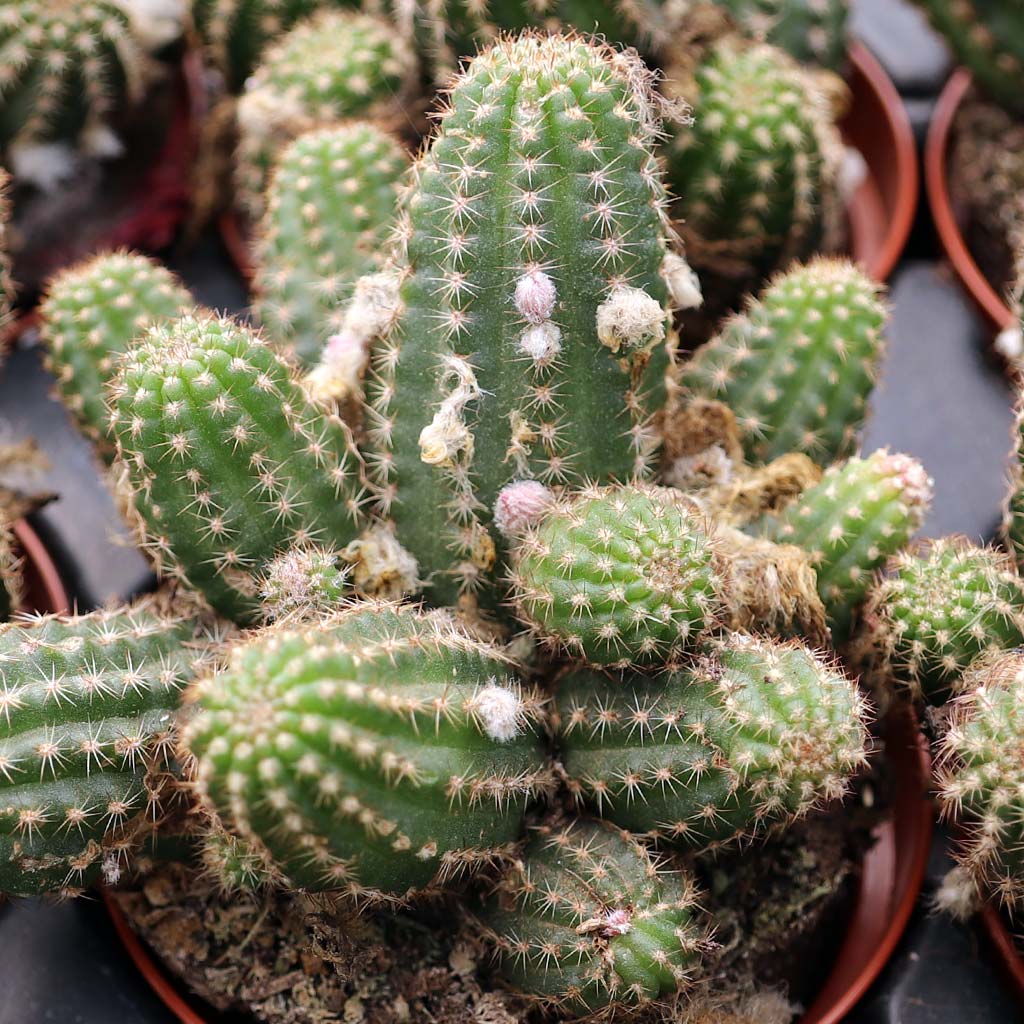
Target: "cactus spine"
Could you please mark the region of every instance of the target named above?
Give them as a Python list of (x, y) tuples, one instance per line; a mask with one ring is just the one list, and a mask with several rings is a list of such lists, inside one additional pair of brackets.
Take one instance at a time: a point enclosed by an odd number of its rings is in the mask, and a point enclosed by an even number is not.
[(944, 814), (963, 825), (958, 842), (957, 858), (977, 890), (997, 896), (1012, 912), (1024, 908), (1024, 759), (1021, 755), (1021, 743), (1024, 732), (1024, 659), (1018, 650), (983, 660), (969, 673), (960, 696), (953, 703), (949, 726), (940, 744), (936, 775), (940, 805)]
[(127, 853), (158, 818), (161, 794), (171, 777), (166, 763), (173, 753), (176, 714), (182, 689), (204, 657), (204, 646), (193, 620), (170, 617), (148, 601), (130, 609), (71, 617), (49, 617), (27, 624), (0, 627), (0, 825), (0, 892), (21, 895), (77, 892), (100, 875), (115, 881)]
[(868, 628), (865, 640), (886, 676), (907, 687), (916, 698), (939, 702), (962, 687), (962, 673), (984, 653), (1024, 646), (1024, 587), (1004, 556), (953, 537), (935, 542), (918, 552), (899, 553), (872, 592), (863, 618)]
[[(340, 310), (356, 279), (374, 269), (396, 209), (399, 183), (409, 161), (396, 139), (368, 123), (354, 123), (307, 133), (282, 151), (268, 189), (266, 211), (255, 245), (256, 274), (254, 311), (273, 343), (292, 349), (301, 363), (315, 362), (328, 339), (342, 329)], [(366, 356), (357, 340), (331, 338), (332, 347), (347, 350), (346, 341), (356, 348), (358, 363), (365, 363)], [(358, 382), (348, 385), (358, 393)]]
[(846, 260), (818, 259), (777, 276), (759, 299), (750, 301), (743, 313), (729, 320), (718, 335), (699, 350), (683, 370), (683, 385), (692, 396), (721, 400), (735, 412), (747, 459), (764, 463), (793, 451), (804, 452), (823, 465), (850, 454), (863, 421), (882, 352), (886, 310), (879, 297), (880, 288)]
[(515, 550), (514, 591), (519, 613), (545, 640), (592, 664), (625, 666), (668, 660), (695, 645), (713, 623), (721, 607), (719, 559), (700, 516), (677, 491), (629, 488), (594, 488), (551, 509)]
[(850, 0), (724, 0), (725, 5), (745, 29), (755, 37), (779, 47), (803, 64), (815, 64), (833, 71), (840, 71), (846, 61), (847, 25), (850, 9)]
[(83, 430), (107, 452), (110, 448), (107, 425), (106, 388), (114, 376), (117, 358), (149, 327), (182, 315), (193, 303), (187, 290), (171, 272), (148, 257), (124, 252), (98, 255), (61, 272), (50, 282), (41, 306), (41, 335), (47, 350), (47, 367), (55, 377), (64, 402)]
[(452, 604), (462, 595), (491, 605), (508, 545), (495, 525), (495, 504), (505, 486), (532, 479), (550, 487), (647, 474), (657, 442), (652, 416), (663, 402), (669, 300), (661, 266), (680, 261), (668, 253), (663, 219), (664, 193), (651, 147), (659, 126), (648, 74), (634, 58), (582, 40), (528, 35), (500, 42), (474, 59), (455, 83), (438, 134), (418, 165), (400, 217), (399, 291), (372, 350), (367, 417), (381, 507), (396, 523), (398, 540), (417, 558), (432, 601)]
[(495, 650), (470, 638), (441, 613), (431, 616), (396, 606), (362, 603), (332, 620), (303, 631), (273, 631), (237, 648), (226, 671), (202, 683), (196, 694), (198, 713), (187, 726), (186, 744), (198, 759), (198, 789), (217, 809), (231, 832), (271, 857), (286, 884), (313, 891), (339, 892), (360, 899), (401, 899), (503, 855), (517, 838), (526, 803), (549, 783), (539, 739), (540, 700), (516, 682), (510, 664)]
[(648, 850), (632, 836), (606, 824), (582, 819), (571, 822), (556, 821), (537, 827), (523, 854), (502, 876), (481, 914), (484, 938), (494, 947), (503, 977), (517, 988), (566, 1013), (592, 1013), (614, 1006), (620, 1010), (672, 995), (689, 984), (707, 940), (698, 913), (696, 888), (691, 878), (666, 872)]
[(787, 823), (845, 792), (849, 779), (865, 762), (867, 708), (857, 689), (839, 670), (802, 645), (732, 634), (687, 667), (653, 680), (631, 674), (620, 680), (581, 669), (564, 678), (558, 688), (554, 725), (572, 790), (598, 813), (624, 828), (697, 849), (707, 849)]
[(813, 79), (780, 50), (763, 44), (750, 45), (727, 37), (711, 47), (693, 73), (693, 89), (683, 87), (684, 97), (697, 112), (693, 126), (678, 128), (667, 149), (668, 181), (679, 200), (676, 207), (687, 249), (699, 269), (753, 281), (817, 251), (834, 248), (840, 213), (836, 179), (843, 152), (827, 99)]
[(247, 83), (237, 109), (239, 141), (236, 153), (236, 191), (240, 206), (255, 222), (264, 214), (264, 189), (277, 156), (283, 146), (303, 132), (354, 117), (383, 122), (403, 116), (404, 105), (416, 74), (416, 58), (401, 34), (383, 19), (348, 11), (324, 10), (295, 26), (267, 51), (262, 62)]
[(932, 482), (921, 465), (909, 456), (879, 450), (864, 458), (853, 458), (827, 470), (822, 480), (780, 513), (761, 522), (761, 529), (776, 542), (796, 545), (809, 553), (818, 578), (818, 588), (836, 643), (848, 640), (855, 612), (864, 599), (872, 581), (872, 574), (908, 543), (921, 524), (931, 504)]
[(249, 330), (225, 318), (190, 316), (152, 330), (127, 356), (115, 385), (111, 421), (121, 463), (148, 535), (146, 543), (161, 570), (194, 586), (219, 612), (244, 624), (256, 620), (262, 611), (259, 596), (265, 571), (274, 558), (293, 547), (348, 544), (361, 529), (358, 457), (345, 424), (313, 404), (293, 377), (292, 367)]

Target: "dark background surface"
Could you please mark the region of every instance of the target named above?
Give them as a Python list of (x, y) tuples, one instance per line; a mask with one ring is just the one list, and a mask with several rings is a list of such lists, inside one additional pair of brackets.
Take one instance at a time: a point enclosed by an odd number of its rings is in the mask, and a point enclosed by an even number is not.
[[(935, 480), (936, 501), (923, 532), (932, 537), (958, 532), (979, 540), (989, 539), (998, 521), (1010, 447), (1011, 388), (988, 351), (991, 335), (937, 256), (938, 246), (925, 208), (921, 209), (907, 253), (891, 282), (892, 319), (888, 354), (864, 441), (865, 450), (886, 445), (919, 457)], [(0, 1024), (174, 1024), (125, 955), (100, 904), (88, 899), (62, 905), (22, 902), (0, 908)], [(88, 445), (74, 432), (61, 406), (49, 397), (50, 380), (42, 369), (32, 333), (25, 336), (0, 373), (0, 437), (35, 436), (52, 467), (32, 482), (66, 496), (41, 511), (35, 522), (58, 560), (70, 592), (83, 608), (131, 594), (150, 584), (145, 563), (117, 530), (118, 516), (101, 482)], [(930, 894), (950, 865), (941, 835), (933, 851), (925, 891), (901, 945), (882, 977), (848, 1019), (851, 1024), (1000, 1024), (1024, 1019), (1000, 977), (983, 935), (928, 911)], [(886, 66), (903, 95), (920, 143), (950, 63), (942, 46), (904, 0), (855, 0), (855, 30)], [(245, 308), (245, 291), (214, 236), (188, 254), (169, 258), (203, 304), (229, 311)]]

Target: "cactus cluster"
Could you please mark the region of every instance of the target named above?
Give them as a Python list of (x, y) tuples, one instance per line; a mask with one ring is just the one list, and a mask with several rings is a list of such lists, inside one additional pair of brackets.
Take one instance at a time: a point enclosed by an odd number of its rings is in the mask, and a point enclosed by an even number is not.
[(239, 142), (235, 156), (235, 182), (238, 205), (255, 221), (264, 213), (264, 189), (280, 148), (301, 133), (358, 116), (381, 121), (400, 120), (417, 67), (415, 56), (402, 36), (383, 19), (359, 13), (326, 9), (296, 25), (270, 47), (248, 82), (237, 108)]
[(833, 71), (841, 71), (846, 60), (847, 26), (850, 10), (850, 0), (723, 0), (725, 5), (741, 24), (755, 36), (781, 48), (802, 63), (815, 64)]

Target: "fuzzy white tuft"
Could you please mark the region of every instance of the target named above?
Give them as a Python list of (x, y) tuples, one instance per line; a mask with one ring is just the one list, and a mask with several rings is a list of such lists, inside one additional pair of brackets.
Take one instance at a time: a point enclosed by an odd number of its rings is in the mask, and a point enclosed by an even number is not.
[(549, 364), (561, 352), (561, 332), (557, 325), (549, 321), (525, 329), (520, 337), (519, 344), (520, 348), (536, 365), (541, 366)]
[(624, 348), (629, 352), (641, 351), (652, 347), (665, 337), (665, 312), (660, 303), (643, 290), (630, 286), (617, 286), (597, 309), (596, 326), (599, 340), (615, 354)]
[(521, 480), (505, 486), (499, 493), (494, 506), (494, 525), (505, 537), (510, 539), (520, 535), (531, 526), (537, 524), (547, 511), (554, 499), (552, 491), (539, 482), (531, 480)]
[(116, 0), (118, 6), (123, 10), (130, 20), (134, 36), (148, 52), (154, 52), (182, 37), (184, 33), (189, 14), (189, 6), (185, 0)]
[(499, 743), (509, 742), (519, 736), (522, 732), (524, 720), (523, 703), (520, 697), (511, 689), (492, 683), (477, 693), (473, 699), (473, 710), (487, 736)]
[(52, 193), (77, 173), (79, 160), (75, 151), (65, 143), (16, 144), (10, 146), (8, 152), (9, 168), (15, 179), (32, 185), (45, 193)]
[(994, 344), (996, 351), (1004, 358), (1011, 362), (1019, 361), (1024, 355), (1024, 332), (1018, 324), (1006, 328), (997, 335)]
[(981, 897), (973, 879), (963, 867), (958, 866), (949, 871), (944, 877), (933, 898), (933, 903), (936, 909), (951, 916), (960, 921), (966, 921), (980, 909)]
[(662, 263), (662, 275), (666, 283), (673, 306), (676, 310), (686, 310), (698, 308), (703, 304), (703, 297), (699, 278), (683, 257), (673, 252), (667, 252)]
[(531, 324), (538, 325), (550, 319), (554, 308), (557, 296), (555, 284), (549, 276), (540, 270), (533, 270), (519, 278), (515, 290), (515, 304), (518, 312)]

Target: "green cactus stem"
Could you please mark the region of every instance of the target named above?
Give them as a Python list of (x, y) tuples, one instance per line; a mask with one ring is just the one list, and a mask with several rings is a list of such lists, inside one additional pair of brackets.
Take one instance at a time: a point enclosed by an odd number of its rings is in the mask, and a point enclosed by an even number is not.
[(430, 601), (449, 605), (461, 599), (495, 607), (508, 546), (494, 512), (504, 487), (531, 480), (550, 488), (648, 475), (658, 442), (653, 416), (663, 403), (670, 298), (663, 269), (678, 294), (692, 280), (682, 260), (668, 251), (664, 216), (665, 195), (651, 146), (658, 132), (657, 105), (648, 73), (633, 57), (581, 39), (527, 34), (500, 42), (474, 59), (455, 82), (438, 133), (417, 165), (402, 210), (392, 305), (378, 312), (367, 382), (368, 463), (379, 490), (381, 510), (396, 523), (398, 541), (418, 560)]
[(360, 900), (400, 900), (509, 853), (529, 801), (549, 786), (549, 775), (539, 741), (541, 700), (516, 682), (510, 665), (497, 650), (468, 637), (445, 614), (424, 615), (408, 608), (365, 602), (322, 624), (295, 631), (273, 630), (236, 649), (226, 671), (203, 682), (196, 691), (197, 713), (187, 726), (186, 745), (198, 760), (198, 789), (218, 811), (229, 831), (271, 858), (284, 884), (312, 891), (338, 892)]
[(1024, 400), (1018, 395), (1013, 433), (1014, 439), (1014, 449), (1011, 455), (1010, 482), (1008, 492), (1004, 502), (1002, 532), (1003, 542), (1013, 557), (1019, 572), (1024, 565)]
[(678, 127), (667, 147), (667, 180), (678, 199), (675, 209), (690, 257), (699, 273), (754, 282), (814, 253), (836, 248), (842, 216), (837, 184), (843, 151), (826, 96), (813, 78), (775, 47), (725, 38), (710, 48), (693, 72), (669, 70), (669, 86), (679, 89), (696, 113), (693, 125)]
[(546, 642), (592, 664), (622, 666), (668, 661), (696, 645), (721, 613), (724, 567), (708, 533), (709, 526), (691, 503), (679, 493), (665, 489), (593, 488), (548, 510), (515, 550), (513, 581), (518, 613)]
[(850, 0), (721, 0), (746, 30), (756, 38), (780, 47), (802, 64), (814, 64), (839, 73), (843, 68), (847, 58), (847, 25), (850, 12)]
[(880, 449), (865, 458), (856, 457), (828, 469), (821, 481), (776, 516), (765, 518), (758, 527), (775, 542), (796, 545), (809, 553), (817, 574), (819, 594), (825, 607), (835, 643), (843, 643), (849, 638), (855, 614), (870, 588), (875, 571), (909, 542), (929, 511), (933, 483), (919, 462), (909, 456)]
[(238, 137), (235, 176), (236, 197), (241, 208), (255, 223), (263, 215), (266, 184), (281, 149), (299, 135), (314, 128), (330, 126), (353, 117), (381, 123), (403, 123), (408, 116), (405, 108), (416, 79), (417, 59), (401, 33), (383, 19), (360, 13), (327, 9), (298, 24), (271, 46), (249, 81), (237, 107)]
[(682, 381), (688, 395), (721, 400), (735, 412), (745, 453), (752, 462), (767, 462), (793, 451), (803, 452), (824, 465), (851, 454), (864, 418), (884, 346), (882, 332), (887, 316), (878, 286), (847, 261), (822, 258), (776, 276), (759, 299), (749, 301), (743, 313), (730, 319), (716, 337), (701, 348), (683, 369)]
[(689, 986), (707, 943), (705, 926), (701, 924), (695, 884), (688, 875), (669, 873), (636, 838), (605, 823), (582, 819), (569, 822), (557, 820), (536, 828), (521, 857), (503, 873), (480, 915), (483, 937), (495, 950), (501, 974), (510, 984), (564, 1013), (588, 1014), (612, 1008), (623, 1010), (676, 994)]
[(1019, 650), (982, 659), (968, 674), (961, 694), (952, 703), (949, 724), (939, 746), (936, 774), (939, 803), (944, 815), (960, 824), (956, 853), (960, 866), (976, 892), (993, 895), (1012, 912), (1024, 909), (1024, 759), (1021, 755), (1021, 741), (1024, 734), (1024, 657)]
[(188, 291), (172, 272), (146, 256), (121, 251), (98, 255), (59, 273), (50, 281), (40, 307), (40, 333), (46, 348), (47, 367), (56, 379), (63, 400), (84, 432), (108, 454), (113, 447), (108, 432), (107, 388), (115, 374), (118, 357), (151, 326), (164, 323), (184, 314), (193, 304)]
[(269, 185), (264, 216), (255, 243), (254, 312), (274, 344), (291, 350), (303, 365), (318, 361), (326, 344), (325, 363), (340, 380), (331, 390), (359, 398), (361, 375), (368, 356), (354, 332), (345, 332), (341, 312), (357, 278), (376, 268), (397, 204), (399, 183), (410, 161), (395, 138), (369, 123), (354, 123), (310, 132), (283, 149)]
[(145, 543), (161, 572), (190, 584), (219, 612), (241, 623), (251, 623), (262, 615), (260, 592), (267, 567), (286, 550), (312, 545), (343, 546), (356, 538), (363, 525), (358, 457), (345, 424), (312, 402), (294, 378), (292, 367), (251, 331), (227, 318), (189, 316), (152, 330), (127, 355), (115, 385), (111, 421), (126, 482), (146, 529)]
[(99, 877), (115, 882), (132, 847), (159, 821), (161, 794), (172, 777), (168, 768), (175, 740), (175, 723), (183, 686), (207, 659), (209, 644), (195, 620), (170, 616), (150, 600), (129, 609), (69, 617), (49, 617), (0, 629), (0, 892), (17, 895), (74, 894)]
[(962, 687), (964, 670), (985, 653), (1024, 646), (1024, 587), (1004, 554), (977, 547), (962, 539), (948, 538), (896, 555), (872, 592), (865, 611), (865, 645), (884, 677), (906, 687), (915, 698), (939, 703)]
[(709, 849), (789, 823), (825, 801), (841, 798), (851, 777), (865, 764), (867, 707), (856, 686), (837, 668), (802, 644), (732, 634), (688, 666), (654, 680), (635, 675), (614, 679), (587, 669), (574, 672), (559, 683), (554, 724), (571, 790), (598, 813), (624, 828), (698, 850)]

